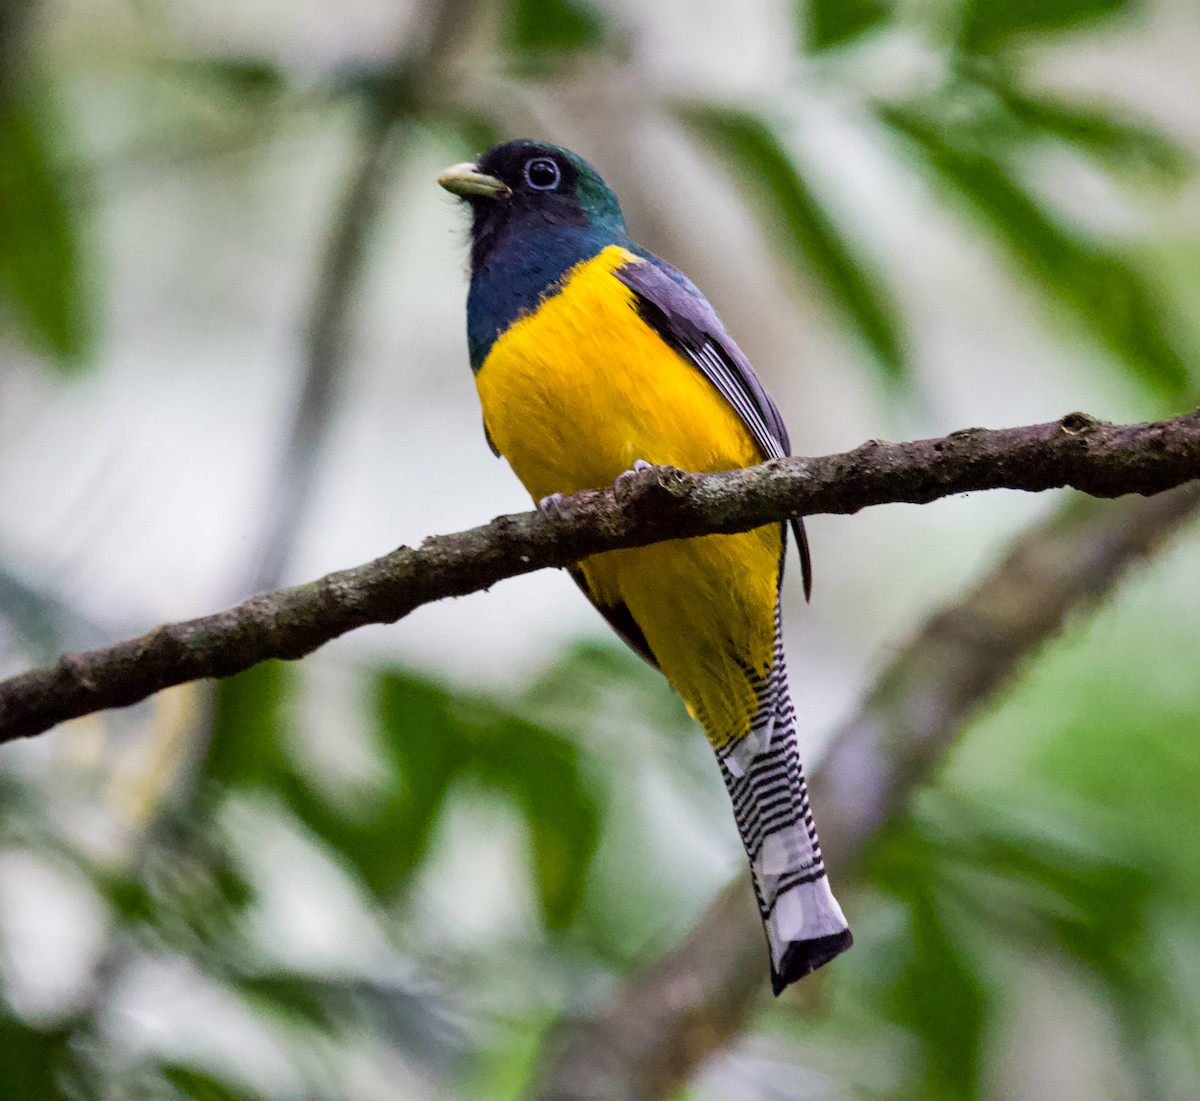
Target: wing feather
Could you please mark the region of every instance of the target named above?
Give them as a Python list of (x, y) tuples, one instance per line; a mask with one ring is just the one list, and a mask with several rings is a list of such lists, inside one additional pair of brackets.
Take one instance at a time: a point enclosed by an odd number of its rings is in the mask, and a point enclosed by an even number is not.
[[(724, 328), (708, 300), (684, 275), (650, 253), (639, 253), (639, 259), (615, 270), (615, 276), (634, 293), (635, 306), (643, 320), (671, 347), (695, 365), (732, 406), (768, 460), (790, 455), (790, 443), (784, 420), (745, 356)], [(790, 521), (797, 542), (806, 599), (811, 595), (812, 573), (810, 553), (801, 517)]]

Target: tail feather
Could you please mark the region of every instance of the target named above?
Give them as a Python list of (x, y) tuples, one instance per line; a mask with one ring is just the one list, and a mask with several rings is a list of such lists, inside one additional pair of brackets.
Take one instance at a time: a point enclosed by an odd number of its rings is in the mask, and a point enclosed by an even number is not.
[(790, 984), (806, 976), (852, 946), (854, 938), (847, 927), (840, 932), (809, 940), (789, 944), (778, 967), (772, 965), (771, 977), (773, 993), (777, 996)]
[(793, 709), (788, 692), (781, 644), (777, 642), (773, 668), (760, 693), (760, 706), (750, 733), (718, 752), (721, 771), (733, 804), (735, 816), (750, 863), (754, 885), (770, 951), (772, 983), (775, 994), (848, 949), (853, 941), (845, 917), (829, 886), (798, 755)]

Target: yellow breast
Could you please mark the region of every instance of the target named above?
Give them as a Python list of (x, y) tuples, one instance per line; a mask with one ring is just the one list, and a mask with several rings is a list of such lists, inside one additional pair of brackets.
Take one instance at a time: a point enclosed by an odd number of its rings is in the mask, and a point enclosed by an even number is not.
[(638, 458), (694, 471), (715, 471), (758, 463), (764, 457), (733, 409), (699, 370), (679, 356), (636, 314), (632, 291), (611, 274), (620, 265), (644, 262), (621, 247), (611, 246), (570, 273), (561, 292), (543, 301), (537, 311), (518, 320), (498, 339), (476, 377), (487, 427), (497, 446), (534, 498), (609, 485)]
[[(734, 410), (697, 368), (670, 348), (635, 312), (632, 291), (612, 274), (618, 266), (645, 261), (616, 245), (570, 272), (561, 290), (511, 326), (496, 342), (476, 377), (488, 433), (533, 498), (606, 486), (639, 459), (693, 471), (718, 471), (762, 462), (764, 455)], [(718, 746), (747, 733), (756, 704), (751, 674), (764, 676), (772, 659), (782, 529), (774, 525), (741, 535), (708, 537), (597, 556), (580, 564), (597, 603), (610, 607), (625, 604), (643, 632), (660, 666)]]

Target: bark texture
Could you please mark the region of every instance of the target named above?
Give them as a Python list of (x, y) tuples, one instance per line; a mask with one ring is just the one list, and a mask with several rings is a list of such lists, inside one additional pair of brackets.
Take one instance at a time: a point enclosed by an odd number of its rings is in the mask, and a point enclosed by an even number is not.
[(299, 659), (335, 637), (369, 623), (392, 623), (423, 604), (484, 589), (502, 579), (548, 567), (561, 567), (598, 552), (702, 534), (740, 532), (794, 515), (856, 512), (871, 505), (895, 502), (922, 503), (953, 494), (986, 489), (1037, 491), (1069, 486), (1098, 497), (1157, 493), (1200, 477), (1200, 411), (1165, 421), (1116, 427), (1075, 412), (1048, 424), (999, 430), (967, 429), (943, 438), (897, 444), (873, 440), (851, 452), (826, 457), (777, 459), (752, 468), (702, 476), (660, 466), (629, 475), (615, 488), (583, 492), (566, 499), (557, 515), (530, 513), (502, 516), (478, 528), (428, 539), (418, 548), (403, 547), (362, 566), (334, 573), (305, 585), (265, 593), (217, 614), (159, 627), (138, 638), (83, 653), (64, 655), (55, 665), (0, 681), (0, 741), (37, 734), (67, 719), (104, 709), (132, 704), (163, 688), (193, 680), (233, 675), (265, 659)]

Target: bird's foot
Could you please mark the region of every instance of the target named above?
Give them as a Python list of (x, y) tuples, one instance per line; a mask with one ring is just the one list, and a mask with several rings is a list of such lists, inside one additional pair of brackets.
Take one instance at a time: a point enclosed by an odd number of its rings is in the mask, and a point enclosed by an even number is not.
[(636, 459), (632, 468), (623, 472), (617, 476), (614, 488), (618, 495), (624, 490), (628, 488), (628, 484), (640, 473), (653, 468), (653, 464), (643, 459)]
[(560, 492), (556, 492), (542, 498), (538, 501), (537, 508), (539, 512), (547, 516), (557, 517), (561, 515), (561, 505), (565, 498), (564, 494)]

